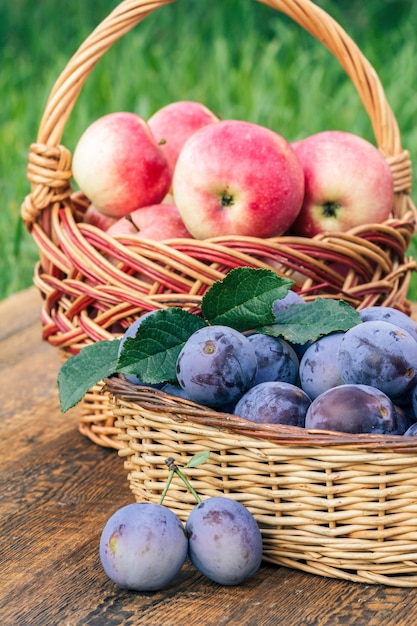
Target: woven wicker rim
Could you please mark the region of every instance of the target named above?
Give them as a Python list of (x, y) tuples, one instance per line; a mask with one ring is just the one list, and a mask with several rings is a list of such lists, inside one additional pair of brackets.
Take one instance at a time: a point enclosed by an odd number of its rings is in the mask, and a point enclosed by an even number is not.
[(269, 440), (273, 444), (289, 446), (328, 447), (347, 449), (378, 451), (390, 451), (398, 453), (408, 453), (417, 448), (417, 436), (410, 437), (401, 435), (359, 434), (351, 434), (342, 432), (308, 429), (277, 424), (256, 424), (248, 420), (226, 413), (222, 413), (191, 401), (169, 395), (162, 391), (154, 388), (135, 386), (121, 376), (115, 376), (105, 380), (103, 390), (113, 396), (131, 404), (138, 409), (142, 408), (169, 417), (174, 422), (188, 421), (194, 424), (212, 428), (214, 438), (217, 430), (223, 431), (250, 438)]

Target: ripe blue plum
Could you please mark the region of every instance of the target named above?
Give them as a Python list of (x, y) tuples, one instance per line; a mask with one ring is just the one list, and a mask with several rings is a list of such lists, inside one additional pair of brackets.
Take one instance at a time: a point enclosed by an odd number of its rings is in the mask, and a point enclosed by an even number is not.
[(273, 312), (276, 313), (279, 311), (286, 309), (293, 304), (305, 304), (304, 299), (300, 295), (293, 291), (289, 290), (284, 298), (278, 299), (274, 301), (273, 306)]
[(285, 340), (260, 333), (252, 333), (248, 338), (254, 349), (257, 360), (257, 374), (253, 385), (268, 381), (282, 381), (294, 384), (298, 381), (299, 360), (293, 348)]
[(221, 325), (215, 325), (202, 328), (194, 332), (184, 345), (178, 357), (176, 368), (178, 382), (190, 398), (196, 402), (215, 408), (219, 408), (234, 405), (237, 401), (253, 384), (257, 371), (257, 361), (255, 352), (250, 341), (244, 334), (229, 327)]
[(309, 341), (303, 344), (290, 343), (291, 346), (294, 350), (299, 360), (300, 361), (308, 348), (312, 345), (313, 341)]
[(317, 340), (308, 347), (300, 361), (299, 371), (301, 388), (305, 391), (312, 400), (328, 389), (344, 383), (341, 375), (338, 363), (338, 354), (340, 343), (345, 333), (339, 332), (324, 336)]
[(346, 332), (340, 344), (338, 361), (341, 374), (345, 383), (354, 383), (370, 385), (378, 388), (394, 400), (403, 397), (417, 383), (417, 343), (408, 332), (389, 322), (379, 320), (362, 322)]
[(187, 393), (178, 385), (171, 383), (167, 382), (169, 383), (165, 383), (161, 388), (161, 392), (162, 391), (170, 395), (178, 397), (185, 399), (190, 399)]
[(415, 385), (413, 389), (412, 389), (410, 393), (411, 399), (411, 405), (417, 420), (417, 385)]
[(194, 507), (189, 516), (185, 526), (186, 531), (189, 541), (189, 559), (199, 571), (212, 580), (223, 585), (237, 585), (251, 578), (259, 569), (262, 559), (262, 535), (255, 519), (247, 508), (237, 501), (224, 497), (213, 497), (205, 500)]
[(395, 409), (397, 417), (397, 430), (398, 434), (404, 434), (411, 425), (416, 421), (415, 419), (413, 410), (409, 407), (401, 407), (395, 404)]
[(148, 503), (134, 503), (122, 507), (109, 518), (102, 532), (100, 540), (100, 559), (105, 572), (112, 581), (124, 588), (139, 591), (152, 591), (161, 589), (168, 585), (180, 571), (187, 557), (188, 541), (183, 524), (177, 516), (168, 508), (158, 504)]
[(327, 390), (313, 400), (307, 411), (305, 423), (306, 429), (315, 429), (335, 431), (356, 434), (364, 433), (383, 434), (403, 434), (398, 432), (397, 416), (394, 405), (388, 396), (378, 389), (367, 385), (355, 384), (344, 384)]
[(307, 394), (297, 386), (289, 383), (274, 381), (261, 383), (253, 387), (243, 395), (236, 405), (234, 410), (234, 414), (251, 421), (258, 423), (272, 423), (289, 425), (293, 426), (304, 427), (306, 413), (311, 401)]
[(417, 341), (417, 323), (405, 313), (393, 308), (385, 306), (370, 306), (358, 311), (363, 321), (371, 321), (380, 320), (389, 322), (394, 324), (405, 330)]
[(413, 423), (406, 431), (404, 434), (404, 436), (417, 436), (417, 423)]

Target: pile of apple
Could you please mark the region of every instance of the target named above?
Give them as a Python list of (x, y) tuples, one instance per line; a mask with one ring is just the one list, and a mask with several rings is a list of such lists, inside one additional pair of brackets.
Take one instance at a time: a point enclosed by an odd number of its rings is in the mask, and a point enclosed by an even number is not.
[(325, 231), (342, 232), (366, 223), (381, 223), (389, 217), (393, 207), (393, 180), (391, 171), (383, 155), (373, 144), (354, 134), (335, 130), (323, 131), (292, 143), (276, 132), (261, 125), (239, 120), (222, 120), (200, 102), (178, 101), (161, 108), (147, 120), (131, 112), (111, 113), (98, 119), (87, 128), (77, 143), (73, 157), (73, 176), (81, 191), (91, 203), (85, 215), (85, 221), (107, 231), (111, 236), (130, 235), (156, 240), (188, 237), (202, 239), (228, 235), (245, 235), (262, 238), (293, 234), (308, 238)]

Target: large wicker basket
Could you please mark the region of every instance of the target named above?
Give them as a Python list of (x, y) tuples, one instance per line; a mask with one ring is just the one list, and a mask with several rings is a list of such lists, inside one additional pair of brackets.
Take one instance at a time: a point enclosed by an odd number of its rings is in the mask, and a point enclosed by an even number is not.
[[(342, 28), (324, 11), (308, 0), (263, 0), (266, 4), (290, 17), (324, 44), (339, 61), (356, 88), (373, 126), (376, 143), (392, 169), (395, 183), (395, 200), (390, 219), (381, 224), (368, 224), (344, 234), (327, 234), (310, 239), (288, 236), (271, 239), (233, 236), (201, 241), (191, 239), (135, 243), (110, 237), (82, 220), (88, 204), (80, 194), (72, 192), (71, 153), (60, 142), (67, 121), (84, 83), (97, 62), (112, 45), (154, 10), (167, 4), (173, 0), (125, 0), (94, 30), (70, 60), (52, 89), (40, 125), (36, 142), (30, 148), (28, 171), (31, 189), (22, 206), (22, 216), (39, 249), (40, 259), (35, 271), (34, 281), (43, 296), (42, 321), (44, 339), (62, 350), (64, 355), (75, 354), (86, 344), (119, 335), (136, 318), (150, 309), (175, 305), (198, 311), (201, 298), (209, 286), (235, 266), (270, 267), (295, 281), (294, 289), (308, 299), (320, 295), (343, 298), (357, 308), (374, 304), (392, 305), (409, 312), (407, 293), (410, 274), (415, 268), (415, 262), (405, 256), (415, 226), (415, 209), (410, 198), (411, 165), (408, 153), (402, 147), (396, 120), (388, 104), (376, 72)], [(80, 430), (101, 445), (119, 448), (118, 431), (101, 384), (89, 392), (84, 399)], [(109, 254), (118, 260), (118, 266), (108, 260)]]
[[(167, 480), (168, 470), (165, 459), (171, 457), (187, 476), (192, 486), (202, 498), (226, 495), (243, 503), (255, 517), (262, 532), (264, 560), (319, 575), (360, 582), (417, 588), (417, 437), (373, 435), (348, 435), (344, 433), (309, 431), (301, 428), (272, 425), (258, 425), (231, 415), (223, 414), (153, 389), (135, 387), (121, 378), (107, 380), (107, 388), (112, 394), (117, 425), (121, 430), (120, 438), (123, 446), (118, 454), (124, 458), (130, 487), (136, 501), (158, 502)], [(180, 479), (174, 478), (163, 501), (184, 521), (196, 502)], [(196, 468), (183, 468), (193, 455), (206, 449), (211, 453), (208, 462)]]

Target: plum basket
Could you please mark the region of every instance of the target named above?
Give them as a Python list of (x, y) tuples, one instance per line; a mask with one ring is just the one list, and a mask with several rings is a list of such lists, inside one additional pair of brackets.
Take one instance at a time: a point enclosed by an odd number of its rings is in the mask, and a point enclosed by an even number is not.
[[(122, 446), (118, 454), (123, 458), (131, 491), (136, 501), (158, 502), (166, 484), (168, 469), (165, 460), (172, 457), (201, 498), (223, 496), (237, 500), (249, 509), (257, 521), (263, 537), (263, 556), (265, 561), (319, 575), (357, 582), (407, 587), (417, 587), (417, 437), (377, 435), (356, 435), (269, 424), (259, 425), (232, 415), (221, 413), (151, 388), (140, 388), (119, 377), (111, 377), (104, 386), (111, 397)], [(185, 521), (196, 502), (179, 478), (174, 477), (163, 502)], [(195, 453), (210, 450), (209, 460), (195, 469), (184, 467)]]
[[(357, 309), (371, 305), (387, 305), (411, 313), (406, 291), (416, 263), (405, 255), (416, 225), (416, 211), (410, 196), (412, 167), (408, 152), (402, 146), (398, 126), (375, 70), (339, 24), (310, 0), (263, 0), (265, 4), (286, 15), (324, 44), (339, 62), (356, 89), (371, 122), (377, 144), (393, 173), (395, 196), (391, 215), (385, 222), (367, 224), (345, 233), (326, 233), (310, 239), (290, 235), (268, 239), (232, 236), (206, 240), (178, 239), (161, 242), (113, 237), (82, 220), (89, 202), (72, 187), (71, 153), (61, 142), (62, 134), (80, 91), (95, 65), (109, 48), (152, 12), (174, 0), (124, 0), (100, 23), (71, 58), (50, 92), (35, 141), (30, 148), (27, 173), (32, 188), (22, 204), (22, 217), (40, 252), (33, 279), (43, 298), (41, 317), (44, 340), (59, 349), (65, 359), (95, 341), (117, 337), (141, 314), (159, 308), (179, 306), (198, 313), (201, 299), (211, 284), (238, 266), (271, 268), (294, 281), (294, 290), (308, 300), (319, 296), (343, 299)], [(166, 479), (165, 457), (171, 456), (182, 466), (196, 451), (210, 449), (209, 463), (188, 472), (195, 488), (204, 496), (223, 494), (241, 500), (255, 514), (263, 532), (266, 560), (314, 573), (357, 581), (417, 587), (417, 467), (415, 460), (417, 437), (351, 436), (286, 428), (258, 428), (234, 418), (156, 391), (134, 388), (121, 379), (113, 378), (90, 389), (82, 402), (79, 430), (97, 444), (117, 449), (124, 460), (135, 499), (157, 500)], [(166, 503), (184, 519), (192, 505), (190, 495), (175, 481)]]

